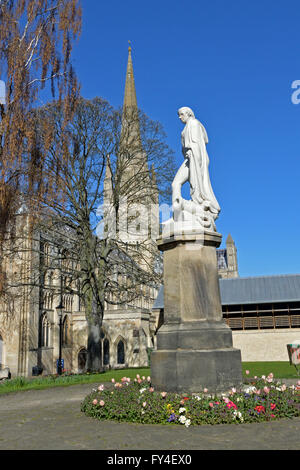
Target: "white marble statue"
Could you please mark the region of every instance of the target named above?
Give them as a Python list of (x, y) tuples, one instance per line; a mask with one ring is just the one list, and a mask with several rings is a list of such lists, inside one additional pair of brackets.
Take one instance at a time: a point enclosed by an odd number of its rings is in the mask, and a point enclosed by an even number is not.
[[(181, 134), (182, 153), (184, 157), (184, 161), (180, 167), (173, 181), (172, 186), (173, 219), (175, 223), (180, 221), (183, 228), (188, 227), (194, 229), (200, 228), (208, 230), (216, 231), (214, 220), (218, 217), (220, 211), (220, 207), (213, 192), (210, 181), (208, 168), (209, 162), (206, 146), (208, 139), (206, 131), (203, 125), (196, 119), (192, 110), (187, 107), (183, 107), (178, 110), (179, 119), (186, 125)], [(182, 186), (185, 182), (189, 182), (191, 200), (186, 200), (182, 198), (181, 191)]]

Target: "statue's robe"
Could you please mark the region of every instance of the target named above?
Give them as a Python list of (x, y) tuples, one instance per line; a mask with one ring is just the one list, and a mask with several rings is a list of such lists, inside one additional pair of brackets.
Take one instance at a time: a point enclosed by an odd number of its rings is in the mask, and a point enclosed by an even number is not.
[(206, 206), (209, 206), (209, 210), (213, 213), (214, 217), (217, 217), (220, 211), (220, 207), (213, 192), (210, 181), (208, 168), (209, 164), (209, 158), (206, 149), (206, 143), (208, 143), (208, 139), (206, 131), (203, 125), (196, 118), (190, 118), (183, 129), (181, 136), (182, 149), (184, 157), (187, 158), (187, 150), (191, 150), (190, 155), (188, 159), (190, 191), (192, 201), (196, 204), (202, 205), (204, 202)]

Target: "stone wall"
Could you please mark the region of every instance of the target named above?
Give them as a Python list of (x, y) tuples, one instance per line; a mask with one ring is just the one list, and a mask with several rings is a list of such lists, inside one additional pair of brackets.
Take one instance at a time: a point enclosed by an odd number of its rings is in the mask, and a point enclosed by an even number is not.
[(295, 342), (300, 341), (300, 328), (295, 329), (279, 329), (243, 331), (233, 331), (233, 346), (241, 350), (242, 362), (251, 361), (288, 361), (289, 359), (286, 345)]

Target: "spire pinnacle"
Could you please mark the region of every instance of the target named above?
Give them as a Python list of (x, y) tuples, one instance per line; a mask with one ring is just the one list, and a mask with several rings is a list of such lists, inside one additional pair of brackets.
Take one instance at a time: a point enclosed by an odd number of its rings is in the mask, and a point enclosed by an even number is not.
[(131, 41), (128, 41), (129, 45), (128, 50), (128, 59), (126, 75), (125, 90), (124, 97), (123, 110), (126, 108), (130, 108), (133, 110), (137, 110), (137, 103), (135, 85), (133, 70), (132, 58), (131, 55)]

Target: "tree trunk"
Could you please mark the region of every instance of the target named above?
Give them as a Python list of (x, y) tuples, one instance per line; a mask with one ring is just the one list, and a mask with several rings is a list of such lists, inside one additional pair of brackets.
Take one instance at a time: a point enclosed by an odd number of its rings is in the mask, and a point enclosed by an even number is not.
[(101, 372), (103, 369), (102, 365), (101, 350), (101, 344), (100, 333), (101, 325), (98, 323), (94, 323), (88, 322), (88, 333), (87, 356), (87, 372)]

